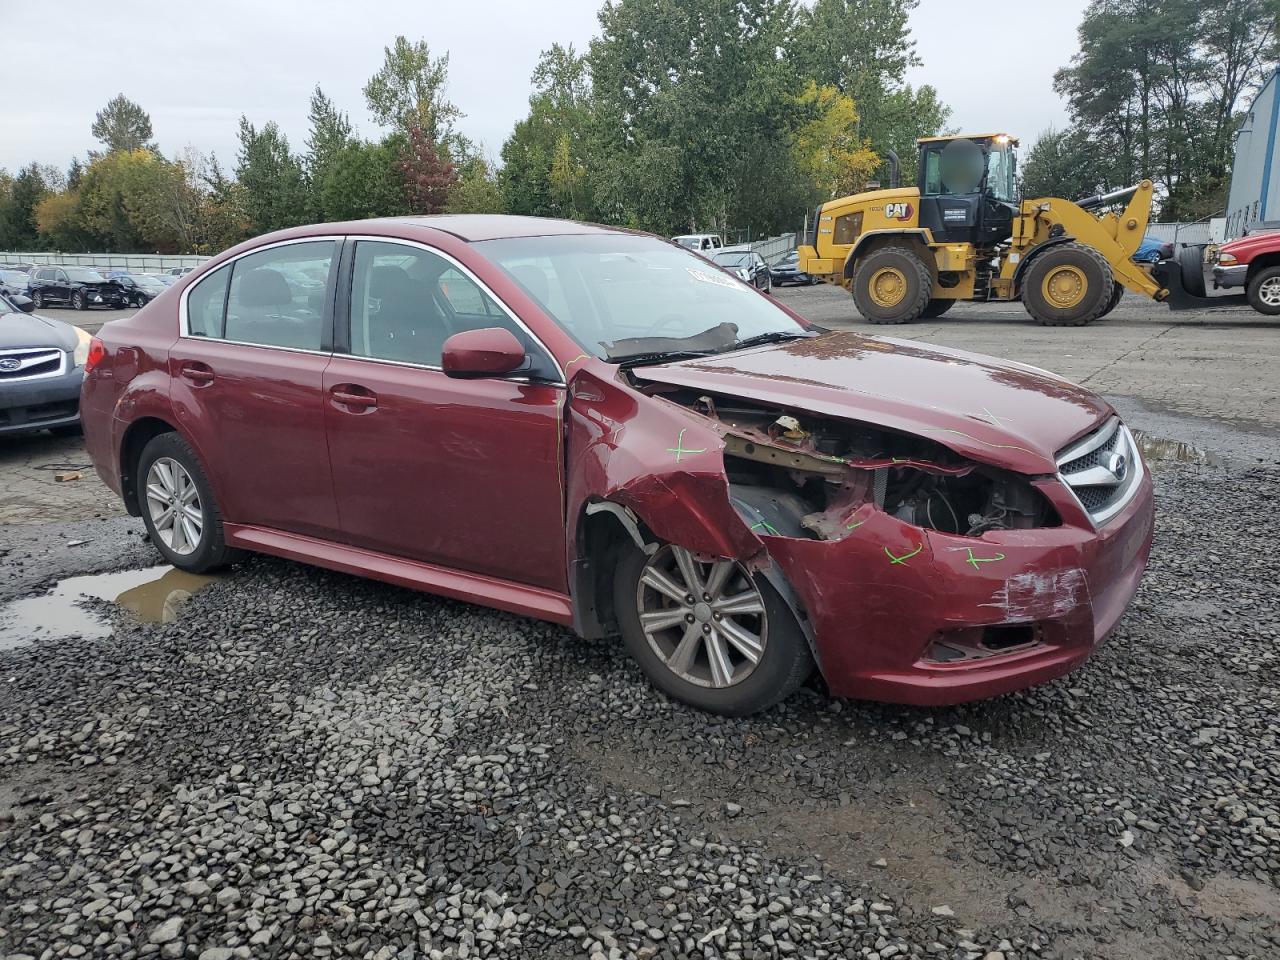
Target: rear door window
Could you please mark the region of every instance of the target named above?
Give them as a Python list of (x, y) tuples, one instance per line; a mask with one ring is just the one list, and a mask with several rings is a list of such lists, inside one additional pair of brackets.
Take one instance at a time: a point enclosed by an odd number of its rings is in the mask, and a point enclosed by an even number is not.
[(202, 278), (189, 293), (187, 300), (187, 326), (189, 335), (198, 337), (221, 338), (223, 334), (223, 322), (225, 313), (227, 288), (231, 273), (231, 266), (227, 265)]
[(244, 343), (316, 351), (322, 350), (324, 310), (336, 245), (334, 240), (284, 244), (242, 257), (233, 263), (223, 333), (224, 339)]

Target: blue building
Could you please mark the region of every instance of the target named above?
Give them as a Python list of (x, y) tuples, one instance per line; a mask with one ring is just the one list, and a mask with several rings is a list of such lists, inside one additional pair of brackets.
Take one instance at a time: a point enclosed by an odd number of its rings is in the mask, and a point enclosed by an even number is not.
[(1261, 88), (1250, 107), (1236, 136), (1235, 153), (1226, 216), (1227, 220), (1225, 234), (1228, 239), (1239, 237), (1251, 226), (1261, 221), (1280, 221), (1280, 138), (1277, 133), (1280, 122), (1280, 68), (1278, 68)]

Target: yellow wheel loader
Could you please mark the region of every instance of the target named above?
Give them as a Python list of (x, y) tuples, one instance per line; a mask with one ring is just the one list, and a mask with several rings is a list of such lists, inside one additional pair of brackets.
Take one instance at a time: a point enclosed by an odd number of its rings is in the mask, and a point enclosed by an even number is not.
[[(1170, 293), (1148, 267), (1131, 260), (1145, 236), (1154, 188), (1148, 179), (1130, 188), (1076, 202), (1055, 198), (1017, 199), (1016, 140), (1005, 133), (921, 139), (919, 145), (919, 187), (898, 187), (897, 158), (890, 153), (891, 187), (830, 201), (818, 208), (806, 243), (799, 247), (800, 270), (851, 291), (857, 310), (873, 324), (894, 324), (941, 316), (957, 301), (1022, 301), (1031, 316), (1045, 325), (1085, 325), (1108, 314), (1126, 290), (1163, 302)], [(1094, 213), (1128, 199), (1122, 213)]]

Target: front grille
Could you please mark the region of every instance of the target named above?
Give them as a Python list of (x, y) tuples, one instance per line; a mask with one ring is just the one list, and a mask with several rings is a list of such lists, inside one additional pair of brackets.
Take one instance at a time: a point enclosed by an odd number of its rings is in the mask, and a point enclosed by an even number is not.
[(55, 348), (41, 347), (0, 351), (0, 384), (60, 375), (65, 372), (67, 355), (65, 351)]
[(1116, 417), (1112, 417), (1102, 427), (1059, 453), (1056, 459), (1060, 478), (1072, 491), (1096, 525), (1101, 525), (1120, 511), (1138, 491), (1144, 471), (1142, 460), (1129, 429)]

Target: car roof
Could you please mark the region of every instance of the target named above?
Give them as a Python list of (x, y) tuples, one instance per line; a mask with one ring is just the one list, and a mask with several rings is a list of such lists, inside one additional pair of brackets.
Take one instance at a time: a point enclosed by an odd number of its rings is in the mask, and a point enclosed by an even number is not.
[(418, 225), (447, 232), (467, 242), (523, 237), (558, 235), (628, 233), (632, 231), (576, 221), (515, 215), (489, 214), (443, 214), (388, 218), (383, 218), (389, 221)]

